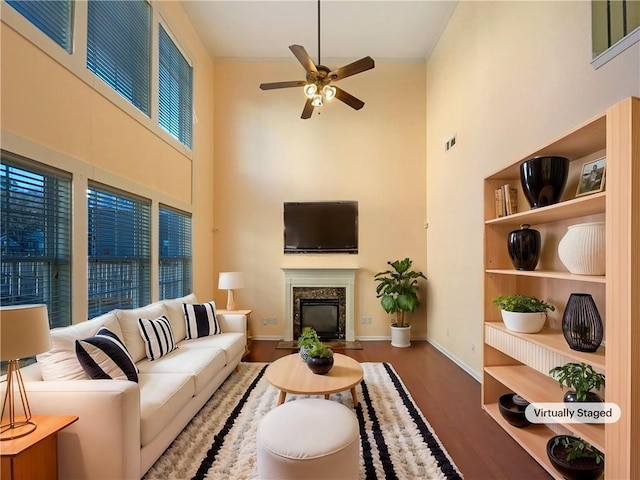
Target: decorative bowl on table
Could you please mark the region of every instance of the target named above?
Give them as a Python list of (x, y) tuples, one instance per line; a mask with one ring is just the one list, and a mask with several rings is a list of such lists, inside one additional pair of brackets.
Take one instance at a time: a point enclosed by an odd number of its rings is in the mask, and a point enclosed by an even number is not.
[(513, 393), (509, 393), (501, 396), (498, 401), (500, 414), (512, 425), (519, 428), (525, 427), (531, 424), (526, 418), (525, 413), (526, 407), (530, 404), (525, 399)]

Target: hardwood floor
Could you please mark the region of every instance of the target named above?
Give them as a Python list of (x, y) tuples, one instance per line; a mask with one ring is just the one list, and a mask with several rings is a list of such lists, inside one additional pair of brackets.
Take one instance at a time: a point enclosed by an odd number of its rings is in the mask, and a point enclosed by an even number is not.
[[(391, 347), (389, 341), (363, 342), (363, 350), (335, 350), (362, 362), (389, 362), (404, 381), (413, 398), (466, 479), (471, 480), (507, 479), (511, 480), (542, 479), (546, 480), (552, 477), (480, 408), (480, 384), (427, 342), (412, 342), (411, 348), (401, 349)], [(253, 340), (250, 353), (244, 361), (269, 362), (291, 353), (291, 350), (276, 350), (277, 342)]]

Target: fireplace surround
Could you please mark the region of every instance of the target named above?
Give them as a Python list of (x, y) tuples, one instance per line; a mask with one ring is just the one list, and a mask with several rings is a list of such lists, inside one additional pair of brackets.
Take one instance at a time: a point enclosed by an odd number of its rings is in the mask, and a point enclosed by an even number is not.
[(300, 331), (300, 299), (329, 300), (337, 300), (339, 304), (339, 338), (348, 341), (355, 341), (355, 331), (354, 327), (355, 321), (354, 303), (355, 275), (357, 269), (353, 268), (282, 268), (285, 276), (284, 289), (284, 304), (285, 308), (284, 329), (284, 341), (291, 341), (296, 339)]

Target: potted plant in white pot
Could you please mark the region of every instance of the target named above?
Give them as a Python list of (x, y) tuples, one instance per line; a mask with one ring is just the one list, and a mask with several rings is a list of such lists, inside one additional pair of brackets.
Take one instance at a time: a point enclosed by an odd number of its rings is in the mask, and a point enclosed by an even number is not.
[(402, 260), (397, 260), (393, 262), (386, 262), (394, 269), (377, 273), (373, 278), (378, 283), (376, 289), (377, 298), (380, 298), (381, 304), (386, 313), (396, 314), (396, 321), (391, 324), (391, 342), (392, 346), (404, 348), (410, 346), (411, 327), (407, 322), (405, 316), (406, 312), (413, 312), (420, 304), (418, 296), (418, 282), (420, 278), (426, 279), (422, 272), (411, 271), (412, 260), (406, 258)]
[(533, 296), (514, 294), (512, 295), (503, 295), (494, 299), (493, 303), (500, 308), (503, 321), (506, 327), (510, 330), (521, 333), (537, 333), (542, 329), (546, 320), (546, 310), (554, 311), (555, 307)]

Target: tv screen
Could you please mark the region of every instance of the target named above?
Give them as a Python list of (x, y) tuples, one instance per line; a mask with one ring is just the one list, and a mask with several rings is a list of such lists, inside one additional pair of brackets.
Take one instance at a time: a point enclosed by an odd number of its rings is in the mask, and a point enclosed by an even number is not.
[(358, 203), (354, 201), (336, 201), (334, 202), (284, 202), (284, 253), (358, 253)]

